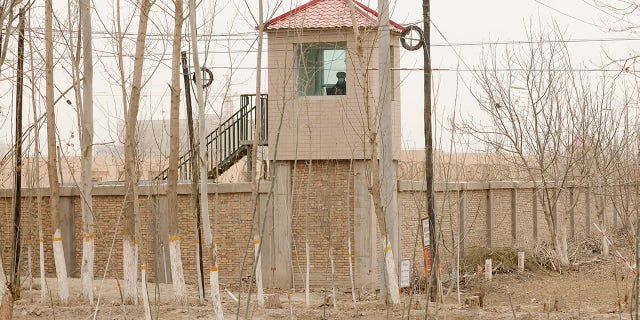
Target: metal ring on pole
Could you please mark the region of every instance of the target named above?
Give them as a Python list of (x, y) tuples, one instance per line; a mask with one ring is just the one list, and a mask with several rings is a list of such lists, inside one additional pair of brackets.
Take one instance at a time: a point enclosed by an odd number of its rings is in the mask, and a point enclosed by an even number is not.
[[(403, 48), (410, 51), (414, 51), (419, 49), (424, 46), (424, 37), (423, 32), (421, 28), (415, 25), (410, 26), (406, 27), (401, 31), (400, 36), (400, 41)], [(419, 36), (419, 41), (415, 44), (413, 43), (416, 39), (410, 36), (413, 32), (417, 32)]]
[[(203, 66), (201, 69), (203, 72), (203, 88), (206, 88), (212, 84), (213, 80), (213, 72), (209, 69), (208, 68)], [(196, 82), (195, 75), (193, 78), (194, 83)], [(204, 77), (205, 72), (208, 77)], [(204, 83), (204, 79), (207, 79), (206, 83), (205, 81)]]

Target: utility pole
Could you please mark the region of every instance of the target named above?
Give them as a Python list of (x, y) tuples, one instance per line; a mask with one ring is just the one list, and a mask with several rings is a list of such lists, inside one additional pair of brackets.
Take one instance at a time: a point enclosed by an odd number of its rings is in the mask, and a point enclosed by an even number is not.
[(439, 264), (437, 250), (438, 246), (436, 240), (436, 222), (434, 204), (433, 179), (433, 147), (431, 107), (431, 70), (430, 47), (430, 0), (423, 0), (423, 35), (424, 83), (424, 127), (425, 149), (425, 171), (426, 199), (427, 213), (429, 220), (429, 234), (431, 269), (429, 275), (429, 294), (432, 300), (435, 299), (437, 291), (438, 269)]
[(208, 200), (207, 181), (209, 165), (208, 164), (208, 156), (206, 150), (205, 112), (202, 75), (200, 68), (196, 16), (196, 5), (195, 0), (189, 0), (188, 4), (189, 8), (189, 22), (191, 34), (191, 41), (196, 88), (199, 118), (198, 130), (199, 142), (199, 153), (197, 159), (199, 161), (200, 183), (200, 201), (201, 209), (202, 227), (209, 257), (210, 269), (210, 293), (216, 320), (224, 320), (219, 288), (219, 272), (218, 270), (216, 246), (214, 242), (209, 218), (208, 205)]
[(21, 239), (20, 225), (21, 215), (21, 183), (22, 161), (22, 118), (23, 92), (24, 50), (25, 16), (23, 7), (19, 13), (18, 56), (17, 70), (16, 71), (17, 75), (15, 127), (15, 151), (14, 155), (15, 159), (14, 190), (14, 206), (13, 211), (14, 215), (13, 228), (14, 226), (13, 257), (11, 275), (11, 287), (10, 285), (11, 294), (14, 300), (19, 299), (20, 289), (20, 273)]
[(197, 245), (196, 249), (197, 257), (197, 264), (196, 264), (198, 279), (198, 283), (199, 301), (201, 305), (204, 304), (204, 283), (203, 272), (202, 249), (202, 237), (200, 225), (201, 216), (200, 195), (198, 191), (199, 177), (199, 169), (195, 151), (196, 145), (193, 122), (190, 81), (191, 83), (189, 68), (187, 64), (187, 52), (183, 51), (181, 53), (181, 61), (183, 73), (183, 79), (185, 87), (185, 96), (190, 150), (191, 168), (192, 194), (194, 198), (194, 205), (196, 216), (195, 222), (196, 226)]

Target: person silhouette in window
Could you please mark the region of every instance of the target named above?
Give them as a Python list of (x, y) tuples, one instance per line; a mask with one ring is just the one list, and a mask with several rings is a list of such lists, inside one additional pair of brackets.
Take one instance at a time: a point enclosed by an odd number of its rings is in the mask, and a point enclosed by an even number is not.
[(335, 95), (346, 95), (346, 72), (337, 72), (336, 76), (337, 76), (338, 79), (336, 84), (335, 85)]

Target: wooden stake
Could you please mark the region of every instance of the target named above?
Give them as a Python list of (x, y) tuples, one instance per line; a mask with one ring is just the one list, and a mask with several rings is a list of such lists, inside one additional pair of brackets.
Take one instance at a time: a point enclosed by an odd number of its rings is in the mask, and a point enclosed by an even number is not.
[(485, 265), (484, 270), (485, 280), (492, 280), (492, 271), (493, 273), (492, 264), (492, 259), (490, 258), (485, 260)]

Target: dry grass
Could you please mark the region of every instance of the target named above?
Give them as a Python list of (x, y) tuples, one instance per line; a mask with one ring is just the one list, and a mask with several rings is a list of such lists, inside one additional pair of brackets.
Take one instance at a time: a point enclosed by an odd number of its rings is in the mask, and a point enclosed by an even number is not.
[(525, 251), (525, 270), (532, 272), (545, 272), (548, 270), (554, 270), (550, 266), (549, 254), (540, 250), (529, 251), (521, 249), (506, 247), (489, 248), (485, 247), (475, 247), (465, 251), (464, 259), (461, 264), (462, 268), (461, 272), (465, 274), (475, 273), (478, 269), (483, 270), (486, 259), (492, 258), (493, 274), (506, 273), (510, 273), (517, 272), (518, 260), (518, 251)]

